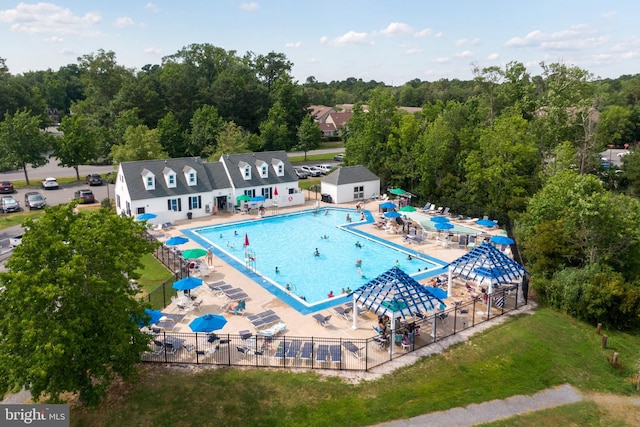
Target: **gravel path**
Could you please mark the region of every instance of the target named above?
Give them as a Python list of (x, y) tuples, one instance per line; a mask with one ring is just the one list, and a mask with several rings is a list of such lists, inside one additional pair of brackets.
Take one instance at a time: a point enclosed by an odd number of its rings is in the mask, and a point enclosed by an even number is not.
[(578, 402), (583, 398), (571, 385), (562, 385), (557, 387), (538, 392), (532, 396), (516, 395), (503, 400), (495, 400), (478, 404), (472, 404), (464, 408), (454, 408), (444, 411), (431, 413), (408, 419), (399, 420), (376, 425), (382, 427), (420, 427), (424, 426), (435, 427), (456, 427), (471, 426), (495, 421), (530, 412), (562, 405)]

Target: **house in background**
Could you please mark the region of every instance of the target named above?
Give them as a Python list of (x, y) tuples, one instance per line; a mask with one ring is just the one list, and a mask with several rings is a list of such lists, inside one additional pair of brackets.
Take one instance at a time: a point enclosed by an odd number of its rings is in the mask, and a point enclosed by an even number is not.
[(321, 194), (331, 196), (332, 203), (345, 203), (373, 198), (380, 193), (380, 178), (363, 166), (339, 167), (322, 179), (321, 184)]
[(298, 179), (285, 151), (256, 153), (223, 155), (218, 162), (207, 162), (197, 157), (124, 162), (119, 165), (115, 184), (116, 212), (130, 216), (136, 216), (143, 213), (153, 213), (158, 216), (153, 222), (162, 223), (185, 219), (202, 217), (222, 211), (232, 211), (237, 209), (237, 198), (243, 194), (253, 198), (260, 196), (254, 204), (266, 207), (275, 206), (290, 206), (304, 204), (304, 195), (298, 187)]

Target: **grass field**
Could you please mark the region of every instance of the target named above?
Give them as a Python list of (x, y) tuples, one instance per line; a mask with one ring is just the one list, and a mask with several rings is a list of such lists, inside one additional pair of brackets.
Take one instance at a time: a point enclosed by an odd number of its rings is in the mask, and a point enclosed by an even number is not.
[[(207, 369), (142, 365), (139, 376), (132, 384), (119, 384), (108, 399), (95, 412), (73, 407), (71, 419), (74, 426), (147, 426), (166, 425), (199, 426), (220, 424), (230, 426), (355, 426), (368, 425), (521, 394), (530, 394), (559, 384), (568, 383), (587, 393), (611, 393), (624, 396), (635, 395), (635, 374), (640, 342), (635, 335), (604, 330), (609, 337), (609, 349), (600, 349), (601, 337), (595, 334), (595, 328), (544, 307), (532, 315), (520, 315), (481, 333), (439, 355), (424, 358), (378, 379), (353, 384), (336, 377), (326, 377), (314, 372), (233, 368)], [(558, 421), (574, 426), (630, 425), (620, 421), (621, 413), (605, 411), (598, 403), (583, 402), (569, 407), (537, 412), (499, 425), (559, 425)], [(614, 351), (620, 353), (620, 367), (614, 367), (608, 362)]]

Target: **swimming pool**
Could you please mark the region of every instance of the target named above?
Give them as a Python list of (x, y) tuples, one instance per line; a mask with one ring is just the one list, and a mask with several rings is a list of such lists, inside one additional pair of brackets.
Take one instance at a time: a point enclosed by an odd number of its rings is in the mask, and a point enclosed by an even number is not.
[[(407, 212), (406, 215), (413, 220), (418, 222), (426, 229), (430, 231), (437, 231), (435, 227), (435, 223), (431, 221), (432, 216), (427, 215), (416, 212)], [(458, 234), (477, 234), (481, 233), (481, 230), (476, 229), (451, 222), (454, 228), (447, 231)]]
[[(189, 230), (204, 247), (212, 246), (214, 251), (225, 254), (234, 260), (237, 268), (246, 274), (248, 264), (267, 282), (282, 291), (293, 296), (306, 307), (328, 301), (327, 294), (332, 291), (334, 295), (340, 296), (342, 289), (354, 290), (398, 264), (408, 274), (440, 269), (444, 263), (439, 264), (423, 255), (398, 245), (391, 244), (354, 228), (355, 223), (345, 223), (345, 217), (348, 212), (352, 218), (360, 218), (353, 210), (330, 208), (323, 208), (316, 214), (311, 211), (303, 211), (296, 213), (270, 216), (263, 219), (253, 219), (203, 228)], [(244, 248), (245, 238), (250, 245)], [(371, 222), (371, 216), (367, 211), (367, 219)], [(313, 255), (317, 248), (319, 256)], [(260, 283), (271, 292), (270, 287)], [(358, 259), (362, 264), (356, 266)], [(249, 261), (249, 255), (255, 262)]]

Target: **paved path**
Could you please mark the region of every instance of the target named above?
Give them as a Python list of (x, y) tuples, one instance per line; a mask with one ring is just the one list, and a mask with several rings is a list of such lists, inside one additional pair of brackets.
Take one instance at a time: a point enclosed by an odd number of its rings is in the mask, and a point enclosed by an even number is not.
[(380, 427), (421, 427), (425, 426), (434, 427), (460, 427), (492, 422), (517, 415), (582, 401), (582, 396), (572, 387), (566, 384), (542, 391), (530, 396), (518, 395), (502, 400), (495, 400), (479, 404), (472, 404), (464, 408), (454, 408), (444, 411), (427, 414), (408, 419), (399, 420), (376, 425)]

